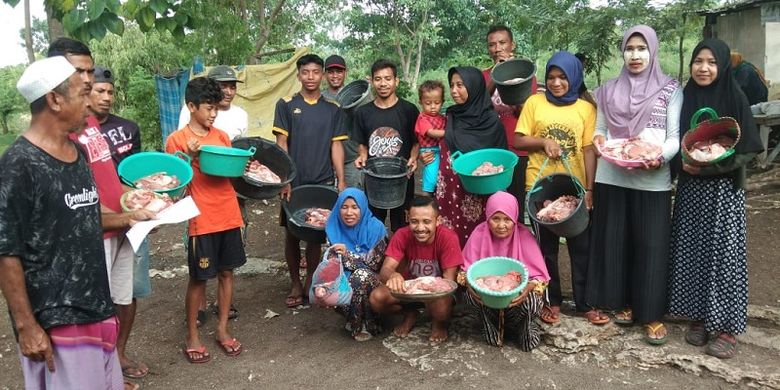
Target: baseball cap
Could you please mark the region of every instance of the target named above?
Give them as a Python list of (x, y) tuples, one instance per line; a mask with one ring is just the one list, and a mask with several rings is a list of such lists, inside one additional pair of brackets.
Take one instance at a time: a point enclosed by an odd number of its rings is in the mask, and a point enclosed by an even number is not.
[(336, 68), (347, 69), (346, 64), (344, 58), (338, 55), (331, 55), (326, 59), (324, 68), (327, 69), (332, 68)]
[(54, 56), (33, 62), (26, 68), (16, 85), (18, 90), (29, 104), (50, 92), (77, 71), (64, 56)]
[(237, 79), (235, 70), (229, 66), (219, 65), (209, 70), (208, 74), (208, 78), (212, 79), (216, 81), (229, 81), (244, 82)]
[(94, 75), (94, 83), (109, 83), (114, 85), (113, 73), (110, 69), (96, 65)]

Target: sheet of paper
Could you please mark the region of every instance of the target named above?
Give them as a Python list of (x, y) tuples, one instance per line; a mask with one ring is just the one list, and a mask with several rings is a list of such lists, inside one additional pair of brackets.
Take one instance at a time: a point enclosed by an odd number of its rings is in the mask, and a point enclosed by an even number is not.
[(136, 251), (150, 231), (156, 227), (163, 224), (174, 224), (186, 221), (199, 215), (200, 211), (190, 196), (187, 196), (164, 210), (157, 215), (157, 219), (146, 221), (142, 221), (135, 224), (126, 234), (127, 237), (134, 251)]

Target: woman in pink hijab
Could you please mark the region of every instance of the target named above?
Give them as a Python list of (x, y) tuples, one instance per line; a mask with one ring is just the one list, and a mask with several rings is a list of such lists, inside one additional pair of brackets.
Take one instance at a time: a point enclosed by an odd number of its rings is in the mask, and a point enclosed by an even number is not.
[[(464, 271), (474, 263), (486, 257), (499, 256), (516, 259), (527, 267), (529, 274), (529, 282), (523, 292), (516, 298), (504, 312), (505, 324), (505, 334), (507, 338), (515, 338), (520, 349), (527, 352), (538, 346), (542, 330), (534, 320), (538, 316), (543, 306), (543, 292), (550, 278), (543, 257), (535, 239), (528, 229), (518, 223), (519, 206), (515, 197), (507, 192), (498, 192), (489, 197), (486, 204), (486, 221), (479, 224), (469, 238), (463, 250), (464, 263), (462, 267)], [(469, 287), (467, 297), (467, 301), (476, 308), (482, 320), (485, 339), (487, 343), (496, 346), (501, 345), (499, 326), (499, 311), (484, 306), (478, 296)]]

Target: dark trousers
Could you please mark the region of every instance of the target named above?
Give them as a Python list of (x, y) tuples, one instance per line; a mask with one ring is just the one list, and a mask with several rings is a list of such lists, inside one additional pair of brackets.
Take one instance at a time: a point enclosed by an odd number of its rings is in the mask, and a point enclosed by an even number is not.
[(388, 210), (374, 207), (369, 205), (369, 207), (375, 217), (384, 223), (389, 211), (391, 232), (394, 232), (407, 225), (406, 218), (406, 213), (413, 198), (414, 194), (414, 174), (408, 181), (403, 205), (393, 209)]
[[(589, 256), (589, 236), (590, 226), (584, 232), (577, 236), (566, 239), (570, 260), (572, 285), (576, 312), (584, 312), (590, 310), (586, 302), (586, 290)], [(562, 300), (558, 257), (559, 251), (559, 241), (560, 237), (543, 226), (533, 223), (534, 230), (551, 279), (547, 289), (548, 295), (548, 301), (551, 306), (561, 306)]]
[(526, 171), (528, 163), (528, 156), (519, 156), (519, 160), (514, 170), (511, 183), (506, 192), (512, 194), (517, 199), (519, 206), (519, 222), (522, 222), (522, 216), (524, 215), (525, 205), (525, 198), (526, 194), (525, 187)]

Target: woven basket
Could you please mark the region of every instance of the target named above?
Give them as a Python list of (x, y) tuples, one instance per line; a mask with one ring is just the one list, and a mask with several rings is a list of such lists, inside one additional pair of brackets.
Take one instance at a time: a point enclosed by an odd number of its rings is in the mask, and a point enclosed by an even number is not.
[[(729, 157), (735, 153), (735, 145), (739, 142), (741, 135), (741, 130), (738, 123), (734, 118), (726, 117), (718, 117), (718, 115), (712, 108), (706, 107), (697, 111), (691, 118), (690, 130), (684, 136), (681, 145), (681, 150), (683, 161), (689, 165), (700, 166), (705, 166), (712, 165)], [(691, 155), (691, 148), (696, 142), (712, 140), (723, 135), (727, 136), (735, 141), (732, 146), (728, 148), (724, 154), (713, 160), (709, 161), (703, 161), (695, 160)], [(712, 119), (699, 122), (700, 117), (704, 114), (708, 114)]]

